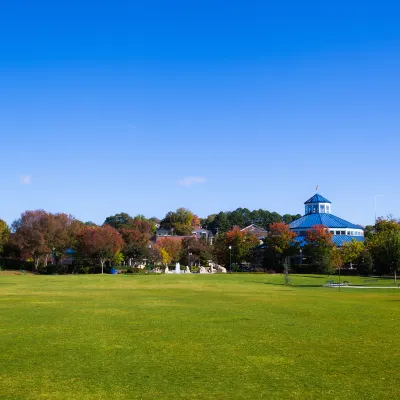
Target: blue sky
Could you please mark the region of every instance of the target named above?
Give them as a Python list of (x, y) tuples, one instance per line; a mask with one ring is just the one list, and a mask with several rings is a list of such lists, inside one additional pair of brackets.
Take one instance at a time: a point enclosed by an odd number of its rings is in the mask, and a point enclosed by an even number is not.
[(400, 218), (399, 154), (400, 144), (400, 26), (397, 19), (400, 9), (394, 2), (344, 2), (186, 1), (116, 2), (15, 1), (0, 5), (0, 186), (1, 190), (0, 217), (10, 223), (25, 210), (42, 208), (52, 212), (68, 212), (80, 219), (102, 223), (107, 216), (118, 212), (163, 217), (167, 211), (183, 206), (191, 209), (200, 216), (240, 207), (269, 209), (282, 213), (303, 213), (303, 203), (320, 187), (320, 193), (332, 201), (334, 213), (355, 223), (372, 224), (374, 215), (374, 196), (379, 193), (377, 215), (391, 214)]

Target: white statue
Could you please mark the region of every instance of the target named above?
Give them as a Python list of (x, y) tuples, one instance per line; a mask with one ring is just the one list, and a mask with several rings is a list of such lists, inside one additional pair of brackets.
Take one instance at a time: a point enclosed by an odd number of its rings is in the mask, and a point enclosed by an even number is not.
[(200, 274), (204, 274), (208, 273), (206, 269), (204, 267), (200, 266), (199, 268), (199, 272)]
[(164, 273), (166, 274), (170, 274), (171, 272), (170, 270), (169, 272), (169, 267), (167, 266), (166, 265)]
[(186, 266), (186, 268), (185, 273), (189, 273), (190, 275), (191, 272), (189, 266)]
[(180, 267), (180, 263), (178, 263), (180, 262), (176, 263), (175, 272), (176, 274), (180, 274), (181, 272)]
[(227, 273), (227, 272), (226, 268), (219, 265), (217, 265), (217, 272), (220, 273)]

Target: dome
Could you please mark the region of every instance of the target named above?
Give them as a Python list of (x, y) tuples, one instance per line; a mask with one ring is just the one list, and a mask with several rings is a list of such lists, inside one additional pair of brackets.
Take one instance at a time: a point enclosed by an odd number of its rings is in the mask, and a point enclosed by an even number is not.
[(343, 243), (347, 241), (351, 241), (353, 238), (357, 240), (364, 240), (364, 229), (359, 225), (354, 224), (336, 216), (331, 213), (331, 201), (317, 193), (305, 202), (305, 215), (289, 224), (289, 228), (298, 235), (299, 244), (303, 239), (300, 237), (305, 237), (306, 233), (312, 229), (315, 225), (322, 225), (328, 229), (333, 236), (333, 242)]

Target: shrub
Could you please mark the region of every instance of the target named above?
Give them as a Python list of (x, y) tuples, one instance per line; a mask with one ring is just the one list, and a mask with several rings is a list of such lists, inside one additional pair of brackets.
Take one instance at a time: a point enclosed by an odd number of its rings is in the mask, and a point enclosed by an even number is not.
[(87, 266), (83, 266), (79, 268), (78, 273), (81, 274), (89, 274), (91, 272), (92, 268), (93, 267)]
[(373, 269), (373, 260), (371, 255), (369, 251), (365, 250), (358, 256), (358, 257), (356, 261), (357, 265), (357, 270), (360, 275), (368, 276), (372, 271)]
[(32, 270), (33, 266), (33, 262), (31, 261), (23, 261), (19, 259), (5, 258), (1, 258), (0, 261), (2, 268), (6, 270)]
[(57, 265), (53, 264), (48, 264), (46, 267), (40, 268), (40, 272), (44, 272), (49, 275), (56, 274), (57, 272)]

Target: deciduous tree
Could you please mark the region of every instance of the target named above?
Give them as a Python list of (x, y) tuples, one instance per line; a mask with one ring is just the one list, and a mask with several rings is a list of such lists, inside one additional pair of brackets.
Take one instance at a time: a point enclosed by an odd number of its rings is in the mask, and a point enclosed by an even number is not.
[(172, 259), (172, 258), (169, 254), (165, 248), (161, 248), (160, 250), (161, 262), (166, 266), (167, 266), (171, 263)]
[(357, 269), (358, 273), (361, 275), (367, 276), (372, 272), (373, 268), (373, 260), (370, 252), (366, 249), (358, 256), (358, 257), (356, 261)]
[(269, 266), (270, 263), (275, 264), (276, 258), (284, 258), (290, 255), (295, 253), (297, 249), (296, 234), (290, 230), (289, 225), (282, 222), (278, 222), (276, 223), (272, 223), (269, 228), (270, 229), (268, 234), (264, 240), (265, 262), (266, 266)]
[(161, 227), (165, 229), (169, 229), (173, 230), (175, 234), (181, 236), (190, 235), (193, 230), (194, 224), (200, 224), (199, 218), (193, 214), (190, 210), (181, 207), (174, 212), (170, 211), (160, 223)]
[(124, 242), (117, 230), (107, 224), (101, 227), (84, 226), (77, 234), (77, 242), (76, 246), (79, 253), (88, 258), (99, 261), (101, 265), (101, 272), (104, 273), (104, 266), (107, 261), (113, 259), (116, 253), (122, 249)]
[(368, 240), (367, 245), (372, 255), (377, 269), (381, 274), (386, 273), (392, 273), (396, 283), (397, 273), (400, 269), (400, 224), (396, 221), (392, 219), (385, 220), (379, 218), (375, 226), (375, 232)]
[(306, 234), (306, 242), (314, 246), (321, 247), (331, 247), (333, 244), (332, 239), (333, 235), (331, 234), (326, 226), (322, 225), (314, 225)]
[(78, 224), (71, 216), (64, 214), (54, 214), (48, 213), (42, 210), (27, 211), (21, 215), (21, 218), (14, 222), (12, 226), (13, 234), (13, 241), (20, 247), (22, 258), (32, 258), (34, 261), (34, 267), (37, 271), (41, 258), (46, 266), (48, 258), (53, 254), (58, 254), (58, 257), (62, 257), (66, 249), (73, 244), (74, 238), (74, 231)]
[(307, 231), (306, 238), (306, 245), (304, 249), (305, 254), (312, 257), (314, 263), (318, 269), (322, 273), (332, 273), (332, 249), (334, 246), (332, 239), (333, 236), (325, 226), (321, 225), (314, 225), (311, 230)]
[(120, 266), (123, 263), (124, 259), (124, 255), (120, 252), (122, 251), (118, 251), (114, 254), (113, 261), (116, 266)]
[(269, 249), (276, 254), (283, 255), (287, 255), (293, 249), (296, 244), (296, 233), (290, 230), (289, 225), (282, 222), (272, 223), (268, 234), (264, 241), (265, 246)]
[(211, 247), (206, 239), (202, 238), (198, 239), (193, 237), (194, 238), (186, 238), (182, 240), (182, 248), (181, 253), (180, 262), (184, 264), (188, 264), (189, 254), (191, 252), (190, 261), (194, 263), (199, 262), (204, 265), (212, 258), (212, 251)]
[(201, 223), (199, 217), (195, 214), (193, 214), (193, 218), (191, 224), (191, 225), (193, 228), (197, 228), (201, 226)]
[(163, 249), (170, 257), (170, 262), (178, 262), (180, 258), (180, 254), (182, 249), (182, 244), (180, 240), (176, 240), (171, 238), (166, 237), (158, 240), (157, 245), (158, 249), (161, 253)]
[(356, 239), (351, 240), (353, 241), (343, 244), (342, 249), (342, 254), (343, 262), (346, 263), (356, 263), (357, 260), (361, 253), (365, 250), (365, 246), (364, 242), (357, 241)]
[(238, 264), (251, 261), (253, 255), (252, 252), (255, 247), (259, 244), (259, 240), (251, 234), (247, 232), (241, 231), (239, 227), (235, 227), (226, 233), (218, 236), (213, 249), (214, 257), (217, 261), (219, 263), (228, 267), (229, 261), (229, 246), (232, 246), (231, 253), (232, 251), (232, 261), (236, 264)]
[(122, 251), (124, 255), (128, 260), (130, 266), (133, 259), (135, 262), (142, 261), (142, 259), (147, 257), (147, 245), (150, 238), (149, 232), (143, 232), (139, 229), (121, 229), (120, 233), (124, 241), (124, 243)]
[(3, 251), (4, 245), (6, 244), (9, 238), (10, 234), (10, 230), (6, 222), (0, 219), (0, 255)]
[(325, 268), (324, 272), (330, 274), (334, 273), (338, 269), (340, 274), (340, 269), (342, 269), (343, 263), (343, 254), (342, 249), (339, 248), (335, 246), (330, 247), (329, 258), (329, 263)]
[(110, 216), (105, 219), (104, 224), (104, 225), (108, 225), (119, 231), (119, 230), (124, 229), (131, 229), (134, 219), (128, 214), (123, 212), (121, 213), (115, 214), (114, 216)]

